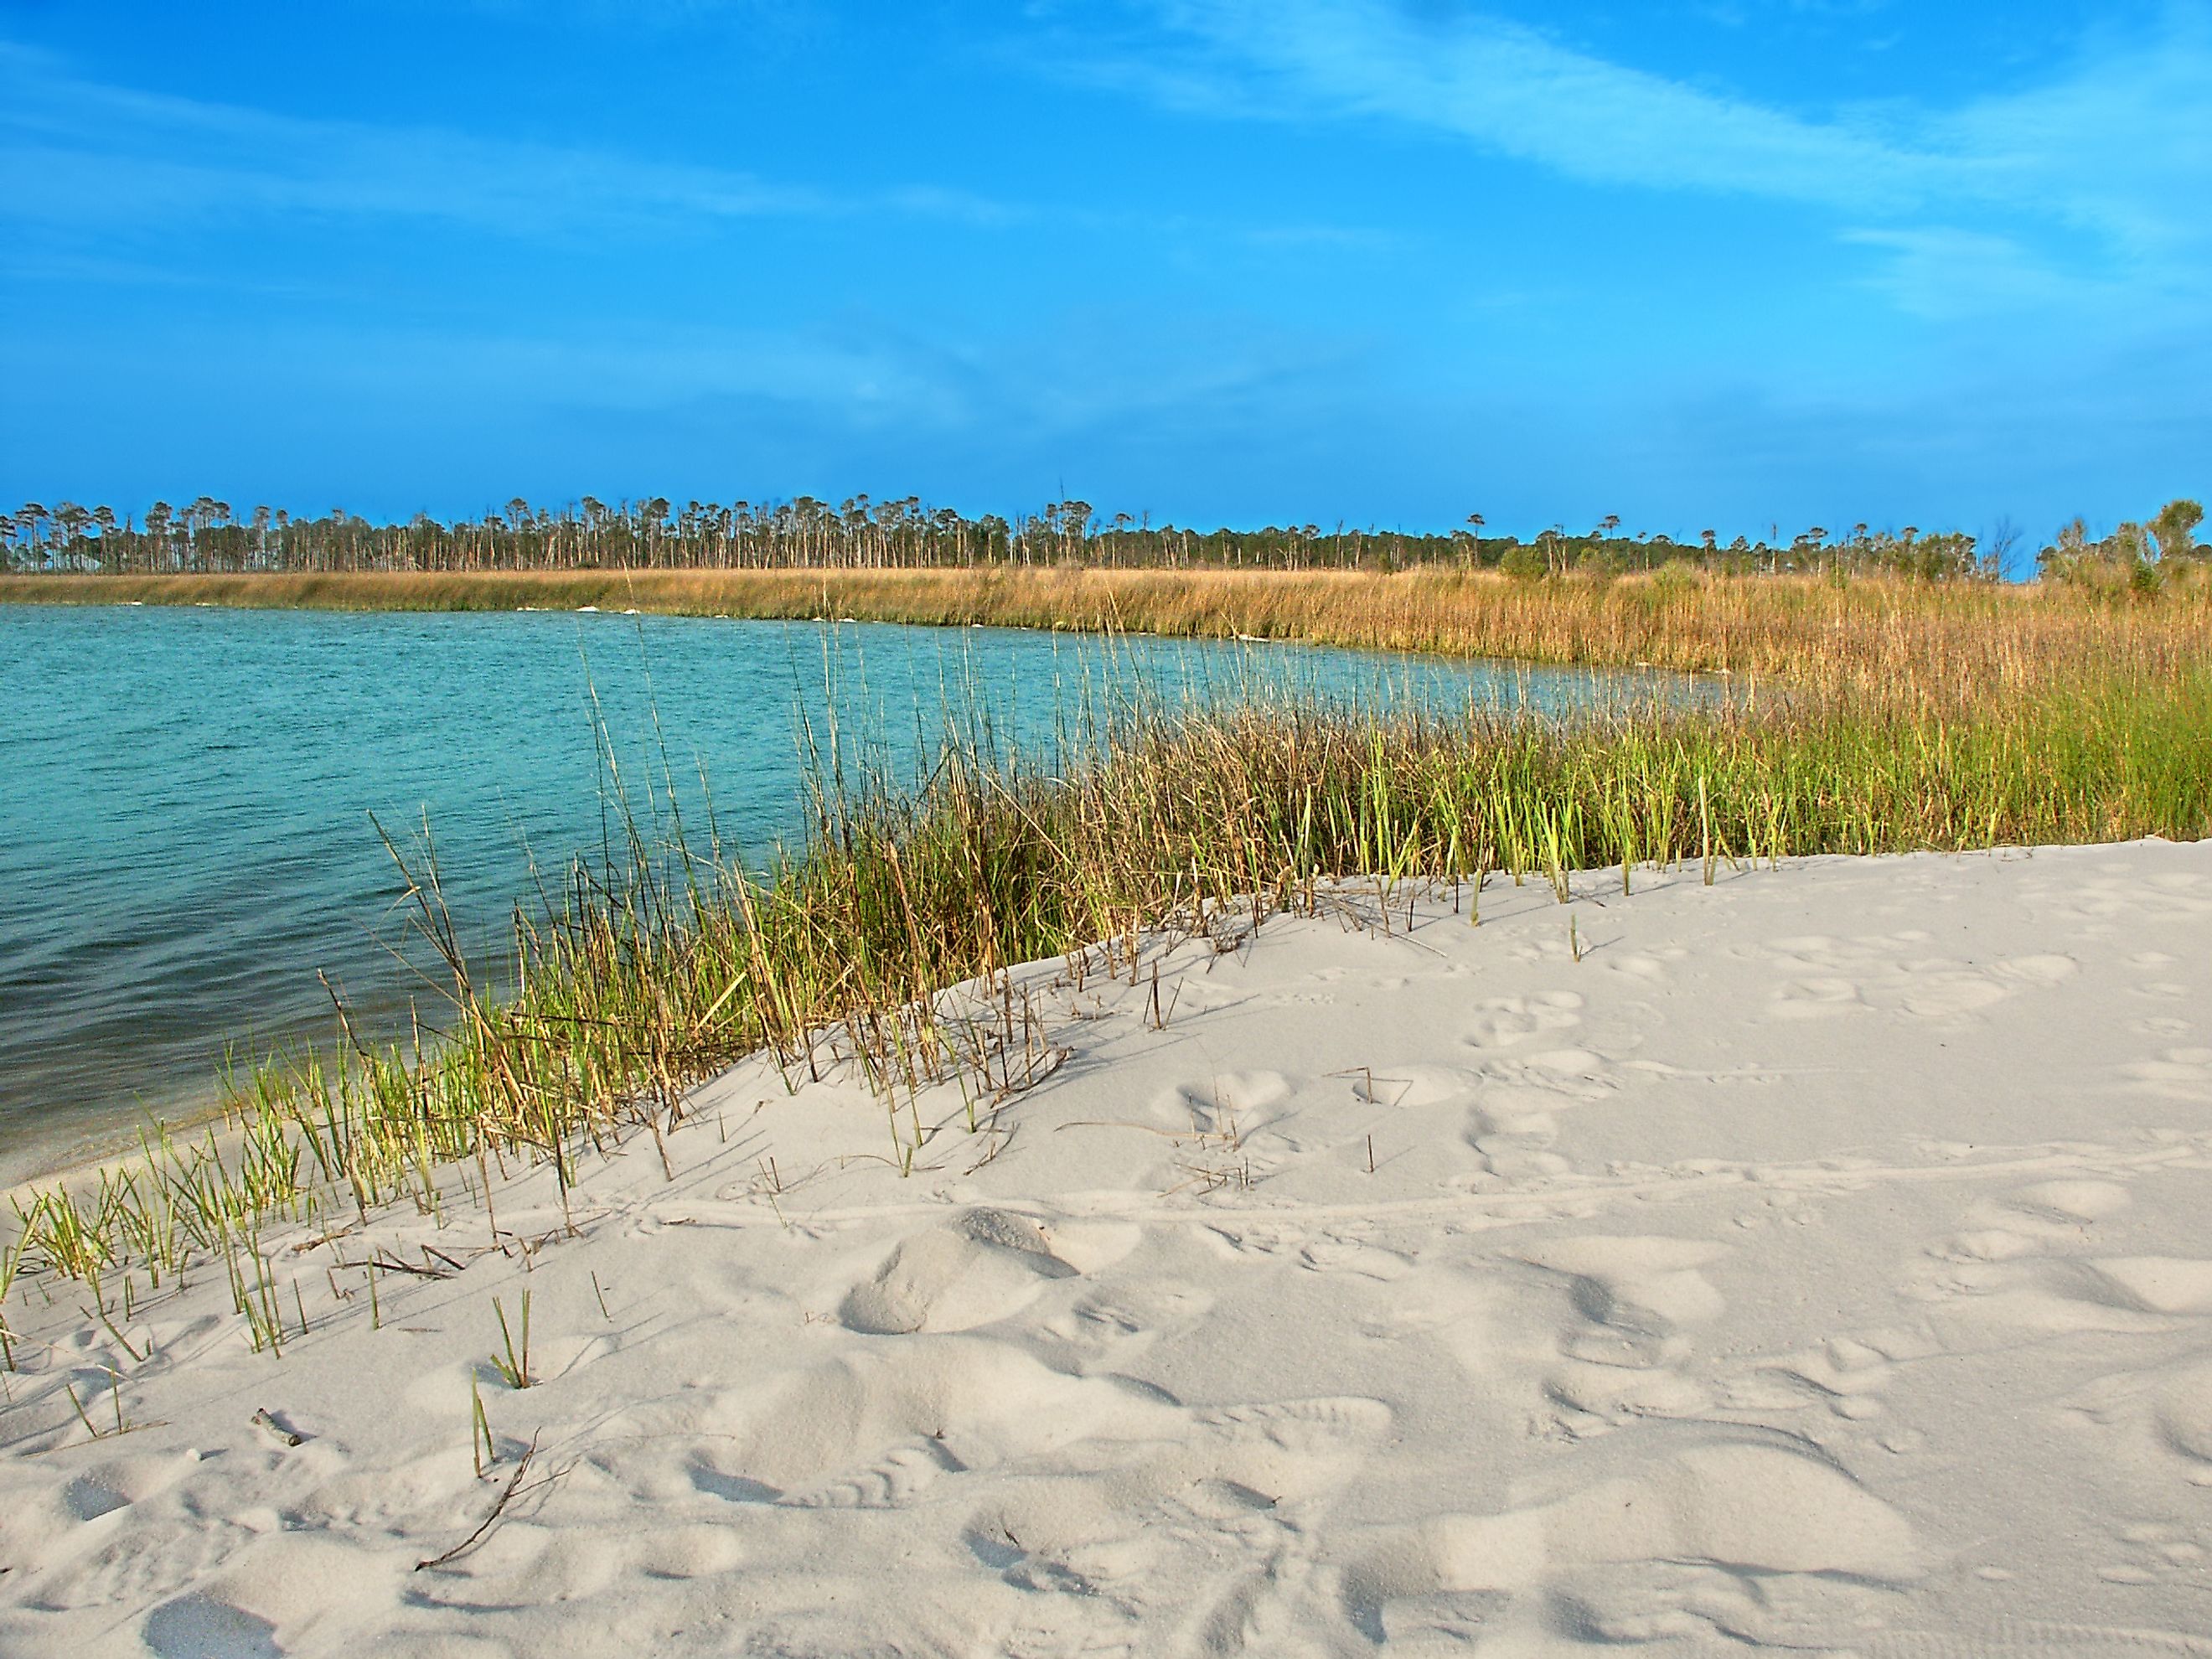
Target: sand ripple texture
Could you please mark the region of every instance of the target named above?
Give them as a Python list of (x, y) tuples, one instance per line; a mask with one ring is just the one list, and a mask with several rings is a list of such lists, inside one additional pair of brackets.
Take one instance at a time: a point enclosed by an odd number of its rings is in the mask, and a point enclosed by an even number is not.
[[(280, 1241), (281, 1297), (296, 1327), (282, 1359), (251, 1352), (219, 1267), (103, 1326), (71, 1284), (18, 1297), (0, 1474), (0, 1652), (17, 1656), (981, 1656), (1729, 1653), (1938, 1656), (2212, 1654), (2212, 848), (2150, 844), (1977, 856), (1808, 861), (1773, 868), (1578, 877), (1568, 907), (1540, 884), (1491, 883), (1477, 929), (1452, 896), (1357, 895), (1243, 940), (1153, 942), (1133, 976), (1045, 963), (1020, 974), (1065, 1060), (1034, 1089), (995, 1103), (946, 1086), (888, 1110), (849, 1077), (796, 1085), (752, 1063), (699, 1091), (687, 1127), (590, 1163), (566, 1218), (547, 1175), (517, 1170), (481, 1204)], [(533, 1387), (512, 1388), (489, 1358), (528, 1292)], [(472, 1391), (482, 1398), (495, 1460), (479, 1475), (471, 1455)]]

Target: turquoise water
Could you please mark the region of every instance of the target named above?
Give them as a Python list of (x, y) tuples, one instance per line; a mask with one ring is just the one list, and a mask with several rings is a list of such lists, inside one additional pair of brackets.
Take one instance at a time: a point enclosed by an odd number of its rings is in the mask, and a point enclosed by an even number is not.
[(435, 995), (407, 964), (400, 879), (369, 816), (404, 839), (428, 821), (446, 892), (471, 947), (496, 957), (514, 903), (532, 895), (532, 864), (556, 876), (576, 854), (599, 855), (607, 830), (594, 707), (630, 797), (641, 811), (665, 769), (695, 828), (708, 795), (723, 835), (750, 850), (799, 831), (801, 710), (905, 757), (940, 730), (947, 702), (984, 706), (1002, 739), (1040, 744), (1079, 704), (1144, 681), (1159, 696), (1216, 697), (1285, 684), (1341, 696), (1458, 706), (1470, 698), (1559, 706), (1618, 695), (1620, 678), (1282, 646), (1093, 640), (1043, 633), (567, 614), (404, 615), (0, 605), (0, 1178), (18, 1178), (126, 1135), (143, 1114), (180, 1115), (209, 1103), (225, 1050), (329, 1039), (335, 1027), (325, 975), (371, 1036), (403, 1032), (413, 996), (434, 1020)]

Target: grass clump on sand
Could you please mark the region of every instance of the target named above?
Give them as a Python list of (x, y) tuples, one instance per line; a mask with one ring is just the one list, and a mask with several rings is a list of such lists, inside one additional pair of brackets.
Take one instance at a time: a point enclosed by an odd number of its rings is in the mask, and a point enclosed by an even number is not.
[[(560, 900), (517, 932), (516, 994), (495, 1004), (476, 991), (428, 872), (410, 888), (421, 927), (451, 971), (450, 1018), (433, 1041), (271, 1061), (236, 1085), (228, 1133), (190, 1144), (153, 1132), (138, 1158), (23, 1202), (8, 1274), (82, 1279), (102, 1308), (203, 1258), (223, 1261), (256, 1344), (281, 1348), (287, 1326), (260, 1239), (272, 1219), (337, 1228), (397, 1200), (437, 1210), (453, 1176), (489, 1201), (493, 1164), (550, 1162), (566, 1193), (581, 1151), (637, 1132), (661, 1137), (682, 1120), (687, 1089), (744, 1055), (767, 1049), (793, 1080), (854, 1065), (890, 1100), (893, 1156), (909, 1168), (921, 1131), (899, 1128), (899, 1094), (948, 1076), (983, 1100), (1021, 1089), (1048, 1063), (1049, 1042), (999, 976), (1018, 963), (1105, 948), (1109, 971), (1143, 929), (1310, 910), (1333, 879), (1479, 884), (1490, 872), (1548, 878), (1565, 897), (1570, 872), (1645, 864), (1730, 860), (2212, 833), (2212, 664), (2188, 629), (2096, 635), (2094, 619), (2077, 619), (2104, 667), (2083, 677), (2008, 635), (1975, 657), (1994, 682), (1943, 656), (1879, 696), (1864, 689), (1696, 710), (1652, 707), (1563, 722), (1478, 710), (1451, 719), (1291, 702), (1124, 714), (1102, 742), (1044, 761), (997, 758), (988, 742), (954, 741), (916, 790), (821, 766), (806, 842), (755, 874), (724, 852), (633, 845), (619, 879), (578, 869)], [(974, 981), (981, 990), (957, 1005), (937, 994)]]

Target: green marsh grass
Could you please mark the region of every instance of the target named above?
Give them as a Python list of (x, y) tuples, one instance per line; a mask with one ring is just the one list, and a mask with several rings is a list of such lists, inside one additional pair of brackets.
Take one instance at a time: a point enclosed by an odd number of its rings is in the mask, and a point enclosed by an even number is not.
[(493, 1306), (501, 1332), (502, 1352), (489, 1361), (509, 1388), (518, 1391), (529, 1389), (536, 1381), (530, 1368), (531, 1291), (525, 1290), (521, 1295), (518, 1322), (512, 1328), (505, 1309), (498, 1297), (493, 1297)]
[[(1879, 682), (1890, 645), (1836, 647), (1837, 671), (1703, 709), (1646, 706), (1561, 720), (1476, 708), (1449, 717), (1283, 699), (1211, 708), (1123, 707), (1089, 740), (1030, 759), (1000, 753), (981, 714), (957, 731), (921, 784), (903, 790), (831, 744), (818, 754), (806, 838), (752, 871), (720, 846), (649, 845), (633, 825), (628, 864), (576, 869), (538, 915), (517, 923), (512, 997), (494, 1000), (471, 981), (429, 866), (413, 872), (408, 894), (448, 976), (447, 1019), (435, 1042), (280, 1058), (234, 1079), (228, 1128), (191, 1139), (150, 1131), (137, 1158), (21, 1199), (9, 1272), (76, 1278), (99, 1299), (104, 1278), (136, 1268), (158, 1285), (198, 1260), (222, 1261), (253, 1346), (279, 1352), (289, 1335), (263, 1231), (289, 1222), (335, 1233), (396, 1202), (440, 1212), (446, 1173), (473, 1164), (487, 1205), (495, 1168), (550, 1166), (565, 1201), (585, 1152), (678, 1127), (691, 1087), (747, 1054), (765, 1053), (793, 1084), (852, 1065), (886, 1101), (894, 1165), (909, 1171), (922, 1137), (914, 1094), (947, 1078), (989, 1107), (1048, 1074), (1060, 1054), (1006, 970), (1041, 957), (1133, 967), (1146, 931), (1314, 910), (1337, 879), (1468, 888), (1473, 921), (1486, 876), (1540, 879), (1567, 901), (1577, 872), (1666, 865), (1699, 868), (1791, 856), (2203, 836), (2212, 830), (2212, 663), (2197, 611), (2101, 617), (2084, 608), (2026, 627), (1942, 621), (1957, 636)], [(957, 1007), (938, 994), (964, 984), (976, 992)], [(1878, 617), (1886, 598), (1850, 601)]]

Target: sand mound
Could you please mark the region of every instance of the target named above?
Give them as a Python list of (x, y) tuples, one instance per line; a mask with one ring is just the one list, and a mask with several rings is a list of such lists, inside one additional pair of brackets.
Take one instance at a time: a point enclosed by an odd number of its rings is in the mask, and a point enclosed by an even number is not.
[[(1901, 1656), (2211, 1654), (2212, 1597), (2212, 849), (2151, 844), (1957, 860), (1816, 860), (1778, 870), (1590, 881), (1569, 919), (1547, 888), (1492, 884), (1476, 930), (1441, 896), (1370, 930), (1330, 917), (1273, 925), (1242, 952), (1156, 946), (1167, 1027), (1154, 1030), (1151, 981), (1055, 985), (1056, 963), (1023, 973), (1070, 1062), (971, 1131), (957, 1091), (916, 1103), (925, 1137), (908, 1179), (884, 1155), (885, 1107), (848, 1080), (796, 1088), (751, 1064), (701, 1090), (667, 1177), (650, 1146), (587, 1171), (568, 1217), (542, 1173), (508, 1182), (496, 1208), (389, 1215), (332, 1239), (276, 1238), (284, 1301), (307, 1316), (279, 1359), (250, 1352), (219, 1267), (136, 1301), (111, 1332), (66, 1283), (12, 1306), (23, 1363), (0, 1413), (0, 1651), (11, 1655), (1266, 1655), (1819, 1652)], [(489, 1359), (525, 1290), (532, 1301), (532, 1388), (511, 1389)], [(382, 1275), (374, 1329), (362, 1265), (374, 1251), (424, 1270)], [(483, 1399), (495, 1461), (477, 1471), (471, 1397)]]

